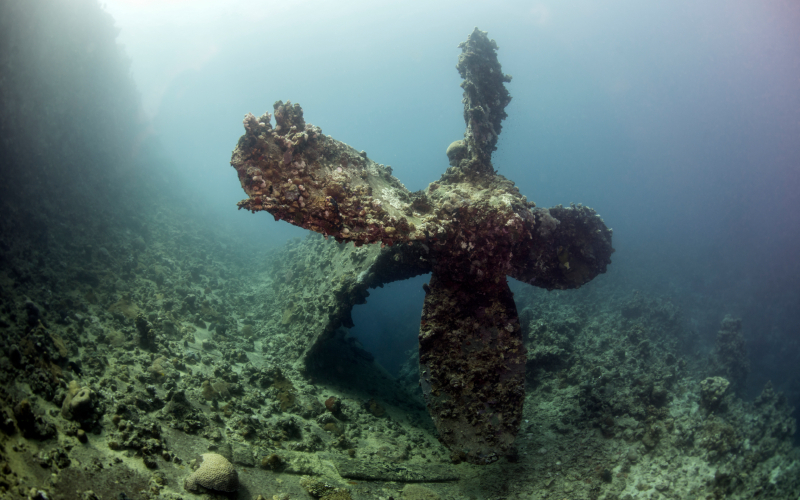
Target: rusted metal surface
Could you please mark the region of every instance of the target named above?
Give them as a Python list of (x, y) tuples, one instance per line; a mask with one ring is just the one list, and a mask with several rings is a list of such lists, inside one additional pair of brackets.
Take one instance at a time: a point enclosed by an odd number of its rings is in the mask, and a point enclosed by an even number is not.
[(269, 211), (274, 217), (358, 246), (373, 243), (394, 246), (391, 259), (383, 259), (384, 264), (410, 268), (383, 273), (377, 264), (369, 286), (430, 271), (432, 275), (425, 302), (420, 330), (420, 377), (429, 410), (443, 440), (457, 456), (475, 463), (488, 463), (512, 451), (522, 414), (525, 354), (517, 314), (506, 276), (546, 289), (575, 289), (606, 270), (612, 252), (611, 231), (593, 210), (582, 205), (541, 209), (521, 195), (512, 182), (495, 172), (491, 159), (510, 96), (504, 85), (511, 79), (502, 73), (494, 42), (477, 28), (462, 45), (457, 68), (463, 77), (465, 138), (450, 145), (447, 151), (450, 165), (440, 179), (422, 191), (411, 193), (387, 168), (304, 121), (300, 105), (278, 102), (274, 105), (275, 129), (268, 114), (244, 117), (245, 134), (240, 139), (231, 161), (248, 196), (238, 207), (253, 211)]

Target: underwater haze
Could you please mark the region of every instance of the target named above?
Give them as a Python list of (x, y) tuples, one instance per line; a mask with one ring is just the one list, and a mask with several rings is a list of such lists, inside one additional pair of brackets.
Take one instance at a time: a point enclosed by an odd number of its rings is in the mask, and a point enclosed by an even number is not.
[[(763, 378), (798, 379), (771, 373), (778, 363), (789, 369), (798, 362), (798, 304), (800, 213), (792, 209), (800, 188), (800, 35), (795, 28), (800, 12), (791, 2), (653, 2), (500, 2), (491, 4), (454, 2), (296, 2), (109, 2), (105, 4), (121, 29), (119, 39), (132, 59), (132, 70), (155, 135), (187, 178), (183, 187), (226, 224), (235, 224), (274, 245), (303, 232), (264, 217), (250, 217), (231, 208), (242, 197), (238, 182), (226, 166), (228, 153), (241, 133), (240, 114), (269, 112), (273, 101), (290, 100), (304, 106), (307, 121), (388, 166), (410, 190), (422, 189), (444, 171), (446, 146), (463, 135), (458, 73), (453, 69), (457, 45), (476, 24), (498, 42), (503, 70), (514, 77), (508, 87), (513, 97), (494, 161), (495, 168), (541, 207), (580, 201), (596, 209), (616, 232), (613, 273), (621, 273), (632, 287), (672, 293), (693, 308), (699, 293), (743, 317), (751, 329), (753, 349), (764, 349)], [(711, 340), (719, 318), (697, 327)], [(774, 360), (775, 351), (788, 351), (786, 359)]]
[[(1, 500), (23, 491), (32, 498), (68, 498), (94, 480), (97, 497), (192, 498), (194, 491), (228, 491), (185, 476), (219, 452), (238, 472), (239, 498), (666, 498), (798, 498), (800, 455), (795, 427), (800, 401), (800, 6), (792, 1), (424, 1), (0, 0), (1, 125), (0, 318), (3, 416)], [(386, 248), (344, 246), (271, 216), (236, 208), (248, 196), (230, 163), (248, 113), (260, 116), (280, 100), (302, 105), (304, 120), (384, 166), (411, 191), (425, 190), (448, 169), (447, 145), (465, 137), (464, 107), (457, 63), (462, 43), (476, 26), (495, 41), (511, 98), (491, 165), (540, 208), (581, 203), (596, 210), (613, 233), (612, 265), (580, 290), (547, 291), (510, 279), (527, 351), (525, 401), (515, 452), (482, 469), (447, 447), (428, 415), (418, 379), (418, 334), (430, 273), (399, 281), (375, 277)], [(352, 468), (355, 461), (392, 463), (406, 475)], [(84, 477), (77, 464), (110, 461), (119, 460)]]

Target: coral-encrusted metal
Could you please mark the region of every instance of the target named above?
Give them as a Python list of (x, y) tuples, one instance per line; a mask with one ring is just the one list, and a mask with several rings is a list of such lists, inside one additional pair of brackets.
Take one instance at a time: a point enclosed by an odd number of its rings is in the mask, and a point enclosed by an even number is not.
[(612, 252), (611, 231), (591, 208), (579, 206), (540, 209), (523, 197), (513, 183), (495, 172), (491, 160), (510, 97), (504, 84), (510, 81), (496, 58), (497, 44), (477, 28), (462, 45), (457, 67), (463, 80), (466, 155), (455, 159), (440, 180), (432, 183), (423, 191), (411, 193), (391, 173), (391, 168), (371, 161), (366, 154), (322, 134), (319, 128), (305, 123), (300, 106), (278, 101), (274, 107), (277, 127), (272, 129), (268, 112), (258, 119), (249, 114), (244, 120), (245, 130), (231, 158), (247, 196), (238, 206), (254, 212), (266, 210), (278, 219), (358, 245), (380, 242), (385, 245), (404, 243), (383, 266), (407, 265), (407, 270), (380, 273), (386, 282), (432, 271), (425, 300), (420, 331), (420, 378), (429, 410), (443, 441), (456, 456), (474, 463), (489, 463), (512, 451), (522, 414), (526, 355), (516, 309), (506, 276), (546, 289), (575, 289), (606, 270)]

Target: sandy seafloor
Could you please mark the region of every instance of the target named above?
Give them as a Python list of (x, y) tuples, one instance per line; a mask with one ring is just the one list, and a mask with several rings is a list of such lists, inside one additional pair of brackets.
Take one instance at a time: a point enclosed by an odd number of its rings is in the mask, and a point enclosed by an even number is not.
[[(513, 285), (528, 352), (524, 422), (517, 439), (516, 453), (484, 467), (459, 462), (438, 441), (418, 385), (416, 352), (411, 351), (399, 377), (393, 377), (342, 327), (309, 363), (298, 363), (303, 331), (338, 307), (349, 309), (355, 298), (326, 293), (334, 275), (344, 283), (363, 254), (315, 235), (267, 249), (232, 229), (209, 224), (196, 201), (173, 190), (181, 181), (162, 171), (154, 153), (134, 165), (120, 158), (136, 141), (107, 111), (133, 114), (136, 107), (124, 65), (117, 67), (109, 21), (89, 4), (83, 18), (109, 45), (95, 74), (49, 60), (70, 61), (70, 37), (39, 37), (30, 45), (2, 49), (9, 72), (3, 88), (3, 182), (0, 240), (0, 499), (220, 499), (341, 499), (796, 499), (800, 497), (800, 452), (793, 445), (796, 423), (785, 398), (768, 384), (753, 402), (740, 399), (749, 369), (740, 320), (733, 316), (723, 318), (712, 351), (701, 349), (673, 296), (633, 289), (613, 271), (578, 291), (550, 292)], [(237, 492), (188, 491), (186, 481), (206, 453), (222, 455), (231, 463), (240, 484)], [(58, 67), (58, 84), (31, 86), (29, 78)], [(19, 3), (11, 11), (21, 33), (32, 16)], [(51, 4), (51, 29), (74, 29)], [(117, 82), (95, 87), (98, 80)]]

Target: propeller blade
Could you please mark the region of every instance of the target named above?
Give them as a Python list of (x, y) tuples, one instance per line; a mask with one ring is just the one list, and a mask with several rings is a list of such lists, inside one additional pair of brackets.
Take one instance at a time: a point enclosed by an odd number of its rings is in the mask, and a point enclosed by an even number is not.
[(354, 241), (357, 245), (379, 242), (390, 244), (400, 241), (421, 240), (425, 234), (417, 229), (427, 203), (417, 201), (421, 193), (411, 193), (391, 173), (391, 168), (372, 161), (366, 154), (323, 134), (321, 128), (305, 123), (300, 105), (278, 101), (274, 104), (276, 127), (272, 129), (270, 113), (266, 113), (257, 119), (250, 113), (244, 118), (245, 131), (232, 155), (231, 164), (237, 171), (242, 186), (249, 198), (238, 203), (239, 207), (253, 212), (268, 211), (278, 220), (285, 220), (297, 226), (334, 237), (339, 241)]
[(560, 205), (549, 209), (534, 209), (529, 217), (524, 218), (531, 240), (521, 240), (515, 247), (514, 255), (508, 275), (520, 281), (539, 287), (549, 289), (568, 289), (577, 288), (590, 281), (599, 274), (604, 273), (611, 262), (611, 255), (614, 251), (612, 244), (612, 230), (606, 227), (605, 223), (593, 209), (581, 205), (566, 207)]
[(429, 411), (439, 432), (440, 438), (456, 455), (472, 463), (481, 464), (493, 462), (510, 451), (520, 425), (524, 399), (524, 378), (526, 355), (515, 305), (504, 276), (497, 280), (455, 281), (434, 271), (425, 299), (419, 336), (420, 348), (420, 379)]

